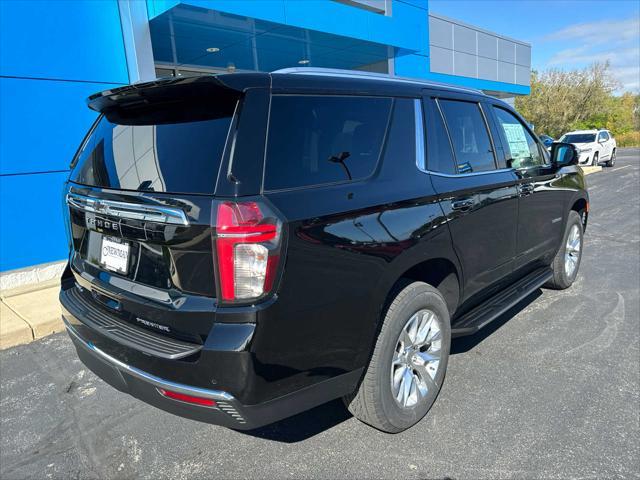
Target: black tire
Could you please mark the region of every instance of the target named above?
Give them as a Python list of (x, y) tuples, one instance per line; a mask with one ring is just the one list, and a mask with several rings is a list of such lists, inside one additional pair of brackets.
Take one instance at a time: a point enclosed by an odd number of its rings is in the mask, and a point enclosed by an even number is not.
[[(571, 286), (576, 279), (579, 269), (583, 248), (583, 229), (582, 218), (577, 212), (572, 210), (569, 213), (566, 227), (561, 246), (555, 257), (551, 266), (553, 271), (553, 277), (545, 286), (549, 288), (558, 289), (565, 289)], [(576, 228), (579, 236), (579, 249), (576, 260), (575, 267), (572, 272), (567, 271), (567, 266), (566, 257), (568, 249), (568, 241), (574, 227)]]
[(595, 151), (592, 162), (592, 166), (598, 166), (599, 162), (599, 153)]
[(612, 167), (615, 165), (616, 157), (616, 151), (614, 148), (611, 154), (610, 159), (606, 162), (605, 166), (608, 167)]
[[(343, 399), (348, 409), (355, 417), (379, 430), (390, 433), (396, 433), (411, 427), (424, 417), (433, 404), (441, 388), (445, 375), (450, 350), (451, 334), (449, 313), (445, 300), (437, 289), (423, 282), (406, 283), (392, 301), (385, 313), (382, 326), (367, 369), (357, 390)], [(410, 319), (423, 310), (435, 313), (440, 331), (440, 359), (429, 388), (423, 396), (417, 395), (417, 403), (412, 406), (402, 406), (392, 393), (392, 360), (398, 353), (397, 346), (401, 344), (401, 334), (404, 333)], [(403, 366), (410, 378), (417, 378), (418, 372), (411, 367)], [(404, 375), (400, 375), (401, 381), (404, 382)]]

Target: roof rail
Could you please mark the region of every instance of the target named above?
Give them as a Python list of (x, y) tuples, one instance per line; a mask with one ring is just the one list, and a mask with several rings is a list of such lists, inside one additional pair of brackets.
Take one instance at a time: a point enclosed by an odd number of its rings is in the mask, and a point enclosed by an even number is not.
[(378, 73), (365, 71), (327, 68), (313, 67), (289, 67), (270, 72), (280, 74), (297, 74), (357, 78), (366, 78), (385, 81), (397, 81), (427, 86), (440, 87), (444, 87), (479, 94), (485, 94), (480, 90), (468, 87), (458, 86), (444, 83), (405, 77), (400, 77), (384, 73)]

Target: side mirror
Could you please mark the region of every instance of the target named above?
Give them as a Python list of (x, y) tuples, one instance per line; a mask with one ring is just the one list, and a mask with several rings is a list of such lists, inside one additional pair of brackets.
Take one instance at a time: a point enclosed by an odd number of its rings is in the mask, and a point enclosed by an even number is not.
[(551, 146), (551, 163), (558, 168), (578, 164), (579, 156), (578, 150), (573, 144), (560, 142), (554, 142)]

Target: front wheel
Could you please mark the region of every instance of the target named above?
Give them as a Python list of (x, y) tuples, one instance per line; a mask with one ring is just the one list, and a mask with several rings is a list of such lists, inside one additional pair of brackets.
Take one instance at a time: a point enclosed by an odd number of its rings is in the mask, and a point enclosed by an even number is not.
[(608, 167), (612, 167), (615, 165), (616, 157), (616, 150), (614, 149), (611, 154), (610, 158), (606, 163), (605, 165)]
[(565, 289), (571, 286), (576, 279), (581, 260), (583, 243), (583, 228), (582, 219), (578, 213), (572, 210), (569, 214), (562, 245), (556, 255), (552, 264), (553, 277), (545, 286), (556, 289)]
[(395, 297), (387, 310), (368, 368), (356, 392), (344, 398), (349, 411), (358, 419), (380, 430), (391, 433), (400, 432), (416, 424), (429, 410), (437, 397), (443, 382), (448, 362), (451, 341), (450, 318), (446, 302), (438, 290), (422, 281), (406, 284)]
[(599, 153), (597, 152), (595, 152), (593, 157), (592, 166), (598, 166), (599, 162)]

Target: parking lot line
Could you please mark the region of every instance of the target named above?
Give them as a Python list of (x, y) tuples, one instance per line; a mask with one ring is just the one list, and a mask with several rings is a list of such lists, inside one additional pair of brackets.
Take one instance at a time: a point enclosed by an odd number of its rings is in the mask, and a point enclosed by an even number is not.
[(617, 168), (612, 169), (611, 172), (615, 172), (623, 169), (632, 167), (632, 165), (624, 165), (626, 166), (622, 166)]

